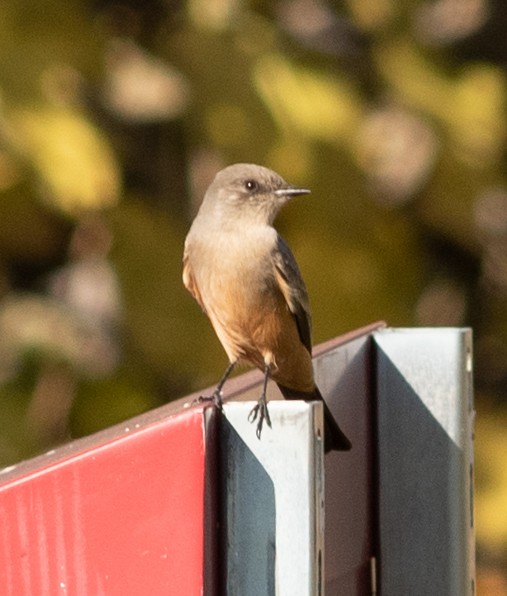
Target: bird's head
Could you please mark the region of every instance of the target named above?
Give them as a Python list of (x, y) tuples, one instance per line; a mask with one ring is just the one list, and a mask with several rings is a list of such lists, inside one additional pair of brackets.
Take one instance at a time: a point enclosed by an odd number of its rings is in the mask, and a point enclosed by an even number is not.
[(292, 197), (310, 193), (308, 189), (295, 187), (287, 183), (281, 176), (269, 169), (259, 165), (239, 163), (226, 167), (218, 173), (207, 191), (204, 202), (216, 212), (224, 213), (235, 219), (245, 219), (262, 223), (271, 224), (282, 206)]

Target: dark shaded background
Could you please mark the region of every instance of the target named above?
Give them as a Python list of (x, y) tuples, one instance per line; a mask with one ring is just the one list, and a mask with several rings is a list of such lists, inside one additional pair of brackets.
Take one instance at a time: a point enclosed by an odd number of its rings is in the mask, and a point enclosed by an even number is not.
[(477, 398), (477, 518), (480, 570), (479, 594), (507, 594), (504, 571), (507, 554), (507, 440), (506, 436), (507, 338), (507, 253), (506, 110), (507, 14), (501, 0), (418, 0), (268, 1), (214, 0), (3, 0), (0, 6), (0, 465), (9, 465), (64, 440), (89, 433), (217, 381), (227, 360), (207, 321), (180, 282), (183, 238), (207, 185), (218, 169), (237, 160), (261, 163), (278, 171), (290, 182), (311, 187), (312, 196), (292, 202), (279, 217), (278, 226), (295, 251), (310, 292), (314, 315), (315, 343), (381, 318), (394, 326), (441, 325), (474, 327)]

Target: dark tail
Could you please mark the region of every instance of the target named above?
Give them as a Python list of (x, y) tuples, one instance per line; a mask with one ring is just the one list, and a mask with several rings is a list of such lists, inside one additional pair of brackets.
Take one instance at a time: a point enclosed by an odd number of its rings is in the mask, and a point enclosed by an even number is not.
[(327, 453), (332, 450), (341, 451), (347, 451), (351, 449), (351, 443), (338, 425), (317, 387), (313, 393), (307, 393), (291, 389), (277, 384), (285, 399), (302, 399), (306, 401), (315, 400), (323, 401), (324, 413), (324, 451)]

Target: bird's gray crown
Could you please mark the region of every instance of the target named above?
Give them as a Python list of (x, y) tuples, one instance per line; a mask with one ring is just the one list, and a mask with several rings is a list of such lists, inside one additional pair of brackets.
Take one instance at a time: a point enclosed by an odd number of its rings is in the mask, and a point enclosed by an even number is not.
[(206, 201), (223, 203), (238, 207), (248, 204), (251, 208), (264, 210), (269, 216), (269, 220), (278, 210), (290, 197), (301, 194), (309, 194), (309, 190), (295, 187), (289, 184), (277, 173), (265, 167), (253, 164), (243, 163), (238, 163), (225, 168), (218, 173), (209, 188), (206, 197)]

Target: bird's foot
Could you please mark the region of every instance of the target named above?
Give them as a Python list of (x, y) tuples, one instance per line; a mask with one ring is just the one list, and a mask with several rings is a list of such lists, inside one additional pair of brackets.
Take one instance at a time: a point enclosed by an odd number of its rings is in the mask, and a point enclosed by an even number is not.
[(271, 421), (268, 409), (266, 397), (265, 393), (263, 393), (254, 407), (250, 412), (248, 416), (248, 421), (251, 423), (255, 422), (258, 418), (256, 433), (257, 438), (260, 439), (264, 421), (266, 421), (266, 423), (271, 429)]
[(194, 405), (199, 404), (207, 402), (212, 402), (220, 410), (222, 410), (223, 403), (222, 396), (222, 391), (218, 389), (210, 396), (200, 396), (191, 403)]

